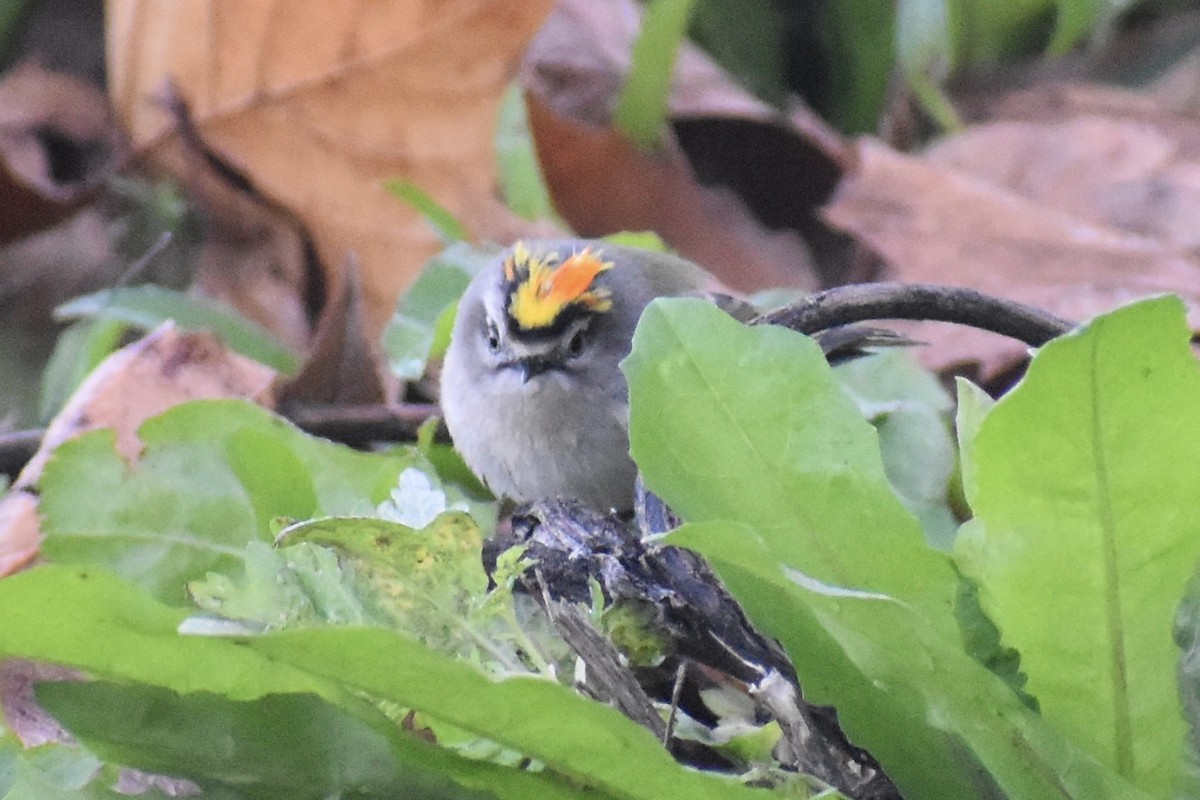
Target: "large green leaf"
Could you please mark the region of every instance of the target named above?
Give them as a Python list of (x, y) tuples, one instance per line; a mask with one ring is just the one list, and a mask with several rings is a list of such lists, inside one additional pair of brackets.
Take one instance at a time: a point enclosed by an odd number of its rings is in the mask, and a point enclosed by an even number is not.
[(281, 632), (248, 641), (254, 651), (287, 665), (394, 702), (403, 707), (421, 710), (444, 722), (508, 746), (535, 758), (592, 795), (657, 800), (707, 798), (756, 798), (764, 795), (729, 780), (684, 768), (675, 762), (647, 730), (631, 722), (613, 708), (587, 700), (554, 682), (521, 677), (495, 683), (470, 666), (452, 660), (383, 629), (328, 628)]
[[(247, 647), (245, 640), (180, 635), (177, 630), (188, 612), (164, 606), (133, 585), (104, 570), (45, 565), (0, 581), (0, 607), (5, 610), (0, 632), (0, 658), (25, 658), (73, 666), (102, 678), (159, 687), (184, 696), (170, 699), (167, 694), (127, 689), (127, 700), (152, 707), (162, 718), (112, 719), (104, 731), (114, 691), (59, 690), (66, 717), (105, 753), (178, 775), (184, 772), (216, 782), (228, 780), (234, 763), (214, 760), (213, 746), (223, 744), (230, 760), (251, 758), (241, 747), (258, 747), (257, 753), (270, 756), (270, 746), (254, 745), (244, 737), (285, 734), (284, 730), (250, 724), (251, 720), (284, 722), (304, 709), (315, 717), (337, 722), (340, 730), (311, 728), (296, 737), (314, 753), (323, 750), (330, 762), (310, 765), (310, 774), (347, 777), (339, 750), (355, 742), (378, 753), (378, 742), (342, 714), (310, 698), (314, 694), (349, 712), (389, 738), (397, 772), (424, 786), (439, 786), (445, 776), (468, 788), (486, 790), (501, 798), (561, 798), (578, 796), (559, 776), (518, 771), (464, 759), (430, 747), (414, 735), (399, 735), (382, 716), (334, 677), (328, 680)], [(448, 668), (471, 669), (393, 635), (401, 644), (386, 669), (407, 682), (419, 682)], [(494, 707), (486, 692), (491, 684), (485, 681), (482, 691), (465, 699), (501, 717), (524, 713), (525, 709)], [(336, 656), (347, 663), (363, 658), (379, 663), (368, 654), (349, 646)], [(411, 653), (423, 654), (427, 675), (405, 668)], [(278, 764), (259, 764), (256, 776), (279, 775)], [(288, 764), (295, 755), (276, 752), (269, 757)], [(249, 703), (237, 708), (214, 697)], [(278, 699), (281, 693), (310, 699)], [(201, 726), (212, 736), (195, 737)], [(387, 765), (361, 765), (376, 768), (376, 777)], [(428, 711), (438, 712), (436, 700)]]
[(672, 535), (671, 541), (703, 552), (758, 626), (781, 641), (799, 671), (807, 700), (835, 706), (847, 734), (877, 757), (908, 800), (981, 798), (1111, 800), (1146, 797), (1070, 743), (1022, 704), (1018, 696), (911, 606), (883, 595), (849, 591), (821, 584), (780, 564), (779, 541), (732, 523), (689, 524)]
[(633, 352), (624, 364), (631, 395), (630, 446), (649, 486), (689, 521), (737, 519), (778, 540), (787, 564), (825, 583), (887, 594), (922, 608), (933, 625), (951, 631), (957, 579), (948, 559), (925, 545), (920, 525), (892, 491), (881, 457), (877, 434), (836, 381), (818, 346), (806, 337), (778, 327), (746, 327), (700, 299), (657, 300), (645, 312), (635, 333)]
[(146, 422), (138, 432), (146, 448), (136, 465), (129, 466), (115, 450), (112, 431), (94, 431), (61, 446), (47, 465), (39, 485), (46, 538), (42, 552), (54, 562), (104, 564), (170, 602), (183, 602), (185, 584), (210, 572), (238, 573), (247, 541), (270, 540), (272, 519), (277, 516), (303, 517), (367, 512), (386, 497), (401, 470), (412, 462), (412, 456), (365, 454), (308, 436), (285, 421), (250, 403), (224, 400), (186, 403)]
[(101, 682), (85, 683), (51, 683), (38, 686), (37, 700), (93, 751), (112, 762), (195, 780), (205, 791), (226, 787), (247, 798), (294, 798), (298, 800), (334, 797), (389, 798), (406, 791), (424, 798), (466, 798), (495, 796), (489, 792), (467, 792), (450, 780), (452, 769), (440, 774), (434, 768), (455, 757), (412, 736), (405, 745), (424, 762), (418, 769), (397, 759), (392, 739), (362, 720), (312, 694), (269, 695), (240, 703), (205, 691), (182, 695), (159, 687)]
[(1085, 745), (1096, 756), (1145, 788), (1164, 794), (1177, 772), (1184, 733), (1175, 678), (1177, 654), (1171, 636), (1173, 615), (1200, 554), (1200, 499), (1194, 482), (1200, 471), (1200, 373), (1189, 345), (1190, 332), (1181, 302), (1174, 297), (1141, 302), (1097, 319), (1081, 331), (1048, 344), (1036, 356), (1024, 380), (987, 415), (964, 455), (972, 460), (965, 489), (978, 519), (960, 535), (958, 552), (966, 571), (978, 580), (983, 604), (1009, 643), (1021, 652), (1030, 692), (1037, 697), (1047, 719)]
[[(650, 733), (611, 708), (582, 698), (563, 686), (546, 680), (516, 679), (494, 683), (477, 670), (387, 630), (376, 628), (332, 628), (291, 631), (247, 639), (180, 636), (176, 629), (187, 613), (162, 605), (132, 585), (104, 571), (49, 565), (0, 581), (0, 608), (5, 609), (4, 625), (0, 626), (0, 657), (30, 658), (73, 666), (112, 680), (135, 681), (182, 694), (204, 692), (244, 702), (279, 694), (315, 694), (371, 723), (380, 715), (365, 711), (360, 692), (414, 710), (539, 759), (547, 772), (524, 772), (437, 753), (411, 736), (390, 736), (401, 770), (440, 771), (468, 788), (487, 789), (504, 798), (589, 796), (652, 800), (676, 798), (752, 798), (764, 795), (721, 778), (692, 771), (676, 764)], [(286, 701), (269, 701), (237, 711), (200, 697), (193, 702), (209, 723), (224, 715), (231, 726), (221, 735), (249, 734), (246, 718), (283, 706), (297, 713)], [(162, 768), (168, 766), (162, 747), (183, 745), (177, 717), (185, 706), (174, 705), (164, 724), (173, 731), (157, 752)], [(102, 709), (74, 718), (102, 743)], [(308, 730), (309, 746), (331, 752), (344, 745), (313, 739), (320, 731)], [(211, 742), (196, 742), (196, 754), (210, 753)], [(111, 705), (111, 695), (98, 694), (94, 702)], [(336, 764), (313, 768), (329, 775)], [(114, 730), (107, 745), (118, 747)]]
[(49, 564), (0, 580), (0, 602), (4, 624), (0, 626), (0, 657), (24, 658), (78, 667), (101, 677), (143, 682), (183, 692), (208, 691), (241, 700), (255, 699), (271, 692), (329, 692), (327, 683), (293, 668), (271, 663), (245, 647), (220, 639), (180, 636), (176, 630), (189, 612), (159, 604), (140, 589), (103, 569)]
[(677, 535), (710, 557), (755, 621), (784, 642), (812, 699), (838, 707), (850, 736), (877, 756), (911, 797), (1030, 797), (1129, 797), (1121, 781), (1047, 731), (1007, 686), (966, 654), (953, 613), (959, 582), (946, 557), (925, 545), (918, 525), (890, 489), (874, 431), (836, 383), (818, 347), (806, 338), (782, 329), (744, 327), (702, 301), (676, 300), (654, 302), (642, 317), (625, 370), (630, 384), (632, 449), (649, 485), (688, 520), (711, 522)]

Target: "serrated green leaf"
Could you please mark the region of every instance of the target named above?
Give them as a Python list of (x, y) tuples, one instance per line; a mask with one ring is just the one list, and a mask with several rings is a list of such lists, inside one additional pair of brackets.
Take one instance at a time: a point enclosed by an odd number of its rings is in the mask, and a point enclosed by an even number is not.
[(186, 403), (146, 422), (138, 433), (146, 448), (137, 464), (130, 467), (115, 450), (112, 431), (95, 431), (63, 444), (49, 462), (38, 485), (45, 532), (42, 553), (57, 563), (105, 564), (168, 602), (183, 603), (185, 584), (210, 572), (239, 575), (246, 542), (271, 539), (270, 525), (275, 516), (350, 513), (369, 510), (384, 499), (402, 469), (412, 463), (412, 454), (379, 455), (362, 453), (309, 436), (265, 410), (244, 401), (214, 400)]
[(262, 327), (215, 301), (152, 285), (105, 290), (71, 300), (55, 309), (55, 316), (61, 319), (92, 318), (120, 320), (145, 329), (151, 329), (171, 319), (183, 330), (205, 330), (213, 332), (234, 350), (286, 374), (294, 373), (299, 367), (299, 358)]
[(1045, 718), (1081, 742), (1100, 760), (1162, 797), (1176, 775), (1184, 729), (1175, 682), (1176, 652), (1170, 636), (1172, 616), (1200, 554), (1200, 508), (1193, 477), (1200, 472), (1200, 378), (1181, 301), (1170, 296), (1141, 302), (1099, 317), (1082, 330), (1049, 343), (1035, 356), (1023, 381), (989, 412), (967, 453), (973, 460), (968, 498), (978, 521), (960, 535), (957, 551), (965, 571), (979, 582), (983, 604), (1009, 643), (1021, 652), (1030, 692), (1039, 699)]
[(252, 542), (247, 545), (244, 560), (244, 576), (237, 580), (218, 573), (210, 573), (205, 579), (188, 583), (188, 594), (201, 609), (231, 620), (259, 623), (256, 632), (319, 624), (382, 624), (386, 620), (373, 614), (354, 584), (352, 573), (348, 575), (343, 571), (336, 553), (327, 548), (304, 543), (278, 550), (263, 542)]
[(423, 528), (433, 522), (440, 515), (450, 510), (467, 511), (465, 503), (451, 503), (443, 489), (435, 484), (434, 479), (428, 474), (411, 466), (400, 474), (397, 487), (393, 489), (388, 498), (376, 509), (376, 515), (383, 519), (402, 524), (411, 528)]
[(533, 658), (535, 646), (514, 621), (511, 604), (512, 596), (505, 588), (488, 594), (488, 577), (483, 568), (481, 534), (475, 520), (460, 511), (442, 512), (419, 530), (385, 518), (326, 518), (296, 524), (282, 533), (279, 541), (287, 553), (295, 543), (318, 545), (336, 550), (342, 585), (355, 596), (363, 599), (364, 615), (373, 622), (398, 630), (445, 654), (454, 655), (494, 672), (512, 674), (530, 672), (523, 664), (523, 655)]

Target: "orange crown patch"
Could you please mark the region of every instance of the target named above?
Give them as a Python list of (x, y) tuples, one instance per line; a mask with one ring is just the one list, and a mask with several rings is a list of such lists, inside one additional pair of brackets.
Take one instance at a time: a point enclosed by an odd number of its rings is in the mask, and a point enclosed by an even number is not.
[(531, 253), (522, 242), (518, 242), (503, 265), (506, 280), (514, 287), (509, 296), (509, 314), (522, 329), (531, 330), (551, 327), (565, 308), (572, 305), (582, 306), (591, 311), (607, 311), (612, 307), (611, 293), (607, 289), (591, 287), (595, 277), (613, 266), (612, 262), (604, 261), (589, 248), (571, 255), (560, 263), (558, 254), (549, 253), (539, 258)]

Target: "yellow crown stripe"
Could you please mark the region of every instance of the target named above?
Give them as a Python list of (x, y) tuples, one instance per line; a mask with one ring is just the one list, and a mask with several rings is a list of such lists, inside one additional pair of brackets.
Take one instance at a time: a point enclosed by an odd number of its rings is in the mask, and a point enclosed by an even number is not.
[(514, 246), (512, 257), (504, 265), (506, 278), (517, 283), (511, 295), (509, 313), (522, 328), (531, 329), (550, 327), (568, 305), (582, 305), (593, 311), (605, 311), (611, 308), (611, 299), (607, 290), (591, 288), (597, 275), (613, 266), (612, 262), (605, 262), (588, 248), (571, 256), (555, 267), (556, 256), (552, 253), (540, 259), (533, 256), (521, 242)]

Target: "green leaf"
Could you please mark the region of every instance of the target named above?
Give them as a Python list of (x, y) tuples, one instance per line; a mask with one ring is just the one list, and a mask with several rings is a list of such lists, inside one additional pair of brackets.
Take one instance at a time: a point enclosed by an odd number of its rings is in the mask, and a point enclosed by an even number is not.
[(182, 329), (190, 331), (205, 330), (213, 332), (234, 350), (286, 374), (294, 373), (299, 367), (299, 358), (258, 325), (215, 301), (152, 285), (105, 290), (71, 300), (54, 310), (59, 319), (89, 318), (119, 320), (144, 329), (152, 329), (171, 319)]
[(273, 692), (331, 693), (329, 684), (308, 674), (268, 660), (234, 641), (178, 635), (177, 628), (189, 612), (157, 603), (148, 594), (104, 569), (48, 564), (0, 580), (0, 608), (4, 608), (4, 625), (0, 626), (0, 657), (24, 658), (77, 667), (103, 678), (138, 681), (183, 692), (210, 691), (238, 700), (254, 699)]
[(956, 628), (951, 613), (958, 580), (946, 557), (926, 547), (919, 524), (894, 494), (883, 465), (876, 433), (839, 385), (816, 343), (806, 337), (775, 326), (746, 327), (702, 299), (659, 299), (646, 308), (635, 334), (632, 354), (623, 364), (631, 396), (631, 450), (649, 486), (688, 521), (739, 520), (787, 543), (787, 564), (825, 583), (887, 594), (925, 609), (931, 620), (948, 631)]
[(392, 373), (403, 380), (415, 380), (423, 376), (429, 359), (443, 355), (448, 345), (457, 302), (471, 279), (493, 256), (493, 252), (474, 248), (461, 242), (449, 245), (442, 253), (430, 260), (417, 279), (400, 300), (383, 334), (382, 342)]
[(996, 403), (984, 390), (963, 378), (956, 378), (957, 400), (956, 427), (960, 456), (960, 464), (964, 491), (972, 495), (976, 490), (974, 447), (975, 438), (986, 416)]
[(708, 555), (755, 622), (784, 643), (812, 700), (837, 706), (851, 738), (877, 756), (904, 791), (915, 797), (994, 797), (997, 784), (1014, 797), (1064, 796), (1085, 797), (1127, 797), (1123, 783), (1049, 732), (1005, 685), (965, 653), (954, 611), (960, 581), (946, 557), (924, 545), (919, 527), (890, 490), (874, 432), (836, 382), (815, 342), (780, 328), (742, 326), (702, 300), (658, 300), (646, 309), (635, 335), (633, 352), (624, 365), (630, 388), (632, 450), (650, 487), (694, 525), (677, 540)]
[(634, 45), (628, 76), (617, 101), (613, 116), (613, 125), (641, 149), (649, 150), (660, 146), (667, 126), (669, 93), (679, 45), (686, 35), (689, 19), (697, 0), (650, 0), (643, 15), (641, 31)]
[[(129, 797), (110, 788), (114, 781), (113, 770), (107, 767), (91, 753), (77, 745), (50, 742), (25, 749), (15, 735), (6, 734), (0, 728), (0, 797), (4, 800), (119, 800)], [(165, 796), (156, 790), (140, 795), (148, 800), (156, 800)]]
[[(263, 542), (247, 544), (244, 559), (244, 575), (240, 581), (218, 573), (209, 573), (206, 578), (188, 583), (188, 594), (200, 608), (226, 619), (256, 623), (248, 629), (256, 632), (327, 623), (338, 624), (381, 624), (386, 621), (381, 615), (373, 613), (350, 575), (343, 570), (336, 553), (328, 548), (307, 544), (300, 544), (278, 550)], [(189, 620), (189, 627), (198, 621)]]
[(41, 419), (48, 420), (58, 412), (91, 371), (106, 357), (116, 350), (127, 327), (125, 322), (115, 319), (84, 319), (67, 326), (60, 334), (42, 376), (42, 389), (39, 415)]
[(902, 0), (898, 3), (896, 21), (897, 59), (913, 93), (920, 100), (923, 110), (944, 130), (957, 130), (962, 128), (962, 122), (941, 87), (955, 68), (956, 44), (954, 39), (959, 29), (951, 23), (949, 0)]
[(394, 179), (386, 182), (385, 187), (392, 195), (409, 204), (422, 215), (446, 244), (468, 240), (468, 234), (464, 226), (451, 212), (415, 183), (407, 180)]
[(1200, 573), (1195, 573), (1190, 581), (1188, 589), (1177, 611), (1174, 626), (1174, 640), (1180, 651), (1178, 670), (1183, 713), (1188, 729), (1188, 734), (1180, 778), (1175, 797), (1200, 796)]
[[(120, 755), (134, 758), (134, 744), (144, 758), (162, 758), (165, 745), (182, 745), (184, 718), (191, 711), (204, 712), (201, 718), (209, 727), (224, 714), (230, 723), (219, 738), (193, 741), (194, 753), (212, 755), (214, 746), (248, 742), (242, 737), (263, 736), (263, 728), (248, 725), (247, 716), (262, 719), (276, 709), (295, 717), (304, 707), (344, 725), (345, 717), (310, 701), (269, 699), (274, 695), (320, 696), (388, 735), (401, 775), (411, 775), (423, 785), (437, 786), (436, 774), (444, 775), (464, 786), (514, 800), (577, 797), (571, 786), (555, 775), (529, 773), (470, 761), (431, 747), (414, 736), (388, 732), (379, 713), (345, 688), (339, 678), (326, 679), (254, 649), (247, 640), (179, 635), (177, 630), (188, 612), (164, 606), (131, 584), (103, 570), (46, 565), (0, 580), (0, 608), (6, 609), (0, 629), (0, 658), (25, 658), (77, 667), (104, 679), (163, 687), (186, 697), (203, 692), (234, 701), (265, 701), (239, 710), (204, 697), (164, 709), (164, 718), (157, 723), (148, 715), (134, 722), (113, 720), (113, 732), (138, 737), (136, 729), (161, 724), (159, 732), (168, 737), (157, 747), (149, 734), (135, 742), (108, 742), (107, 747), (131, 747)], [(349, 642), (331, 658), (344, 664), (364, 659), (377, 666), (381, 663), (402, 683), (433, 683), (454, 696), (453, 704), (470, 703), (502, 724), (529, 717), (529, 707), (493, 705), (492, 684), (467, 666), (377, 629), (392, 646), (374, 656)], [(458, 668), (479, 679), (474, 692), (436, 680), (443, 672)], [(100, 744), (105, 712), (80, 708), (78, 714)], [(338, 744), (321, 740), (319, 731), (309, 730), (306, 735), (311, 747), (328, 746), (333, 758)], [(311, 767), (331, 776), (346, 765), (336, 762)], [(183, 758), (167, 771), (182, 773), (190, 763)], [(440, 703), (434, 698), (428, 710), (436, 713)], [(274, 769), (259, 764), (259, 773)], [(354, 734), (363, 744), (360, 727)], [(315, 657), (330, 658), (328, 650)]]
[(828, 85), (820, 111), (842, 131), (848, 133), (872, 133), (877, 131), (893, 75), (896, 48), (895, 35), (896, 3), (864, 3), (859, 0), (833, 0), (821, 7), (819, 29), (824, 52), (829, 60), (827, 67)]
[(280, 663), (311, 672), (405, 707), (424, 711), (442, 721), (519, 750), (568, 779), (589, 796), (653, 800), (762, 797), (761, 793), (714, 775), (697, 772), (676, 764), (650, 733), (611, 708), (585, 699), (555, 683), (525, 677), (493, 682), (476, 670), (381, 629), (328, 628), (285, 632), (250, 640), (250, 648)]
[[(469, 788), (487, 789), (504, 798), (583, 797), (664, 800), (675, 798), (756, 798), (763, 794), (721, 777), (699, 773), (676, 764), (652, 735), (611, 708), (589, 700), (554, 682), (526, 678), (494, 682), (472, 667), (379, 628), (329, 628), (291, 631), (237, 640), (177, 635), (176, 630), (186, 613), (161, 605), (135, 587), (106, 572), (48, 565), (0, 581), (0, 608), (5, 608), (5, 624), (0, 627), (0, 657), (30, 658), (74, 666), (115, 681), (136, 681), (185, 694), (205, 692), (244, 702), (279, 694), (316, 694), (372, 724), (379, 714), (364, 711), (359, 692), (423, 714), (515, 749), (543, 763), (546, 773), (526, 772), (442, 755), (410, 736), (390, 736), (403, 770), (437, 770)], [(235, 713), (215, 703), (206, 714)], [(243, 718), (233, 730), (251, 731)], [(164, 724), (175, 727), (170, 720), (185, 710), (172, 711)], [(273, 707), (266, 702), (253, 709), (257, 714)], [(181, 733), (175, 731), (168, 740), (179, 743)], [(201, 752), (213, 742), (197, 742)], [(94, 726), (104, 716), (96, 712)]]
[(703, 552), (758, 627), (781, 642), (797, 668), (808, 701), (836, 706), (841, 724), (853, 741), (877, 757), (905, 797), (962, 800), (973, 798), (1075, 798), (1079, 800), (1149, 798), (1080, 751), (1028, 709), (1006, 685), (964, 653), (955, 635), (948, 637), (914, 607), (885, 595), (854, 592), (820, 583), (792, 569), (783, 554), (790, 548), (783, 539), (734, 523), (689, 524), (672, 534), (669, 541)]
[(1106, 5), (1116, 7), (1128, 5), (1128, 2), (1113, 2), (1113, 0), (1055, 0), (1057, 15), (1054, 36), (1047, 49), (1050, 55), (1059, 56), (1064, 55), (1091, 34), (1103, 19), (1106, 12), (1111, 13), (1111, 9), (1106, 9)]
[(557, 219), (552, 199), (545, 182), (528, 122), (522, 86), (515, 81), (504, 91), (494, 140), (497, 162), (497, 177), (505, 205), (521, 218), (532, 221)]
[(1200, 473), (1200, 378), (1181, 301), (1168, 297), (1140, 302), (1098, 318), (1080, 331), (1049, 343), (1036, 355), (1023, 381), (990, 411), (966, 453), (971, 460), (968, 498), (978, 521), (959, 535), (958, 552), (965, 572), (978, 580), (982, 603), (1009, 643), (1021, 652), (1030, 692), (1037, 697), (1047, 720), (1082, 743), (1093, 755), (1139, 785), (1163, 797), (1177, 772), (1184, 727), (1175, 683), (1176, 651), (1171, 639), (1172, 616), (1200, 554), (1200, 509), (1193, 477)]
[(306, 435), (287, 422), (246, 401), (218, 400), (186, 403), (146, 422), (138, 433), (146, 449), (132, 467), (115, 451), (112, 431), (94, 431), (60, 446), (38, 482), (46, 537), (41, 551), (54, 562), (106, 565), (169, 602), (183, 602), (185, 584), (211, 571), (239, 574), (246, 542), (270, 540), (273, 517), (367, 512), (386, 497), (402, 469), (412, 463), (412, 454), (379, 455), (362, 453)]
[(490, 793), (467, 793), (433, 767), (450, 756), (409, 736), (407, 765), (397, 758), (392, 739), (355, 716), (311, 694), (269, 695), (255, 700), (237, 702), (206, 692), (181, 695), (167, 689), (143, 685), (124, 685), (101, 681), (89, 683), (42, 683), (37, 690), (38, 701), (94, 752), (111, 761), (148, 771), (190, 778), (207, 791), (224, 788), (249, 798), (393, 797), (406, 792), (429, 798), (488, 797)]
[(788, 20), (783, 7), (774, 0), (698, 0), (688, 29), (694, 41), (701, 46), (728, 72), (733, 75), (757, 96), (775, 105), (781, 105), (788, 94), (785, 78), (787, 64)]
[(957, 464), (957, 455), (946, 417), (953, 403), (936, 379), (918, 365), (908, 352), (890, 351), (852, 361), (839, 367), (835, 373), (867, 419), (875, 426), (879, 437), (885, 470), (892, 485), (906, 507), (920, 519), (928, 543), (947, 551), (952, 544), (958, 524), (949, 506), (949, 486)]

